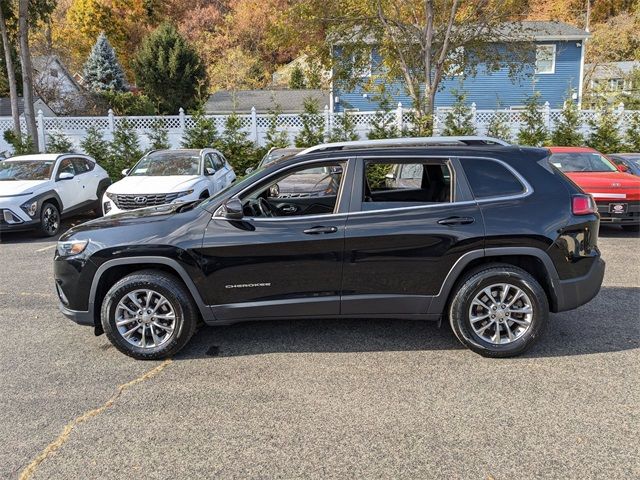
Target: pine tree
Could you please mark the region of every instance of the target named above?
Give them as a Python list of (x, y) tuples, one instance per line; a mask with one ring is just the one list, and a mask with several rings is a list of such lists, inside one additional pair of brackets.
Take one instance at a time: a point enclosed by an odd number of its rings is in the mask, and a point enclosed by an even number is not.
[(151, 126), (151, 130), (146, 134), (150, 142), (150, 150), (163, 150), (171, 148), (168, 138), (168, 131), (161, 120), (155, 120)]
[(47, 153), (74, 153), (73, 145), (71, 141), (64, 133), (60, 132), (53, 132), (48, 134), (47, 147)]
[(548, 132), (544, 124), (544, 119), (543, 114), (540, 110), (539, 101), (540, 93), (536, 91), (533, 95), (529, 96), (525, 103), (525, 109), (522, 111), (523, 125), (518, 133), (518, 143), (522, 145), (538, 147), (542, 146), (546, 141), (548, 136)]
[(605, 105), (597, 113), (595, 119), (588, 121), (591, 128), (591, 132), (587, 140), (587, 145), (603, 153), (613, 153), (621, 151), (623, 146), (623, 141), (618, 128), (618, 115), (611, 106)]
[(507, 142), (511, 142), (512, 135), (510, 126), (508, 122), (507, 113), (503, 111), (496, 110), (487, 128), (487, 136), (503, 140)]
[(94, 158), (100, 166), (106, 169), (109, 162), (109, 143), (105, 140), (101, 131), (93, 126), (87, 129), (84, 139), (80, 142), (80, 146), (84, 152)]
[(219, 139), (216, 143), (216, 147), (224, 154), (236, 172), (245, 172), (247, 168), (253, 167), (257, 164), (254, 145), (252, 141), (248, 139), (248, 134), (242, 130), (242, 120), (237, 114), (233, 113), (226, 118), (225, 127)]
[(3, 136), (6, 142), (10, 144), (13, 148), (13, 155), (19, 155), (37, 153), (34, 143), (30, 136), (22, 134), (18, 135), (12, 130), (6, 130)]
[(571, 100), (566, 100), (560, 117), (551, 136), (551, 141), (553, 145), (564, 146), (580, 146), (584, 144), (584, 140), (583, 136), (580, 132), (581, 125), (580, 114), (577, 104)]
[(372, 119), (371, 128), (367, 135), (368, 139), (381, 139), (394, 138), (398, 137), (398, 130), (395, 119), (391, 113), (390, 102), (389, 97), (383, 97), (379, 104), (379, 108), (375, 113)]
[(269, 111), (269, 123), (268, 128), (265, 134), (265, 147), (267, 151), (273, 148), (284, 148), (290, 145), (288, 134), (285, 130), (278, 130), (278, 120), (281, 114), (281, 108), (278, 106)]
[(443, 135), (447, 136), (476, 135), (476, 129), (473, 120), (473, 115), (470, 108), (465, 104), (466, 96), (464, 92), (454, 90), (452, 93), (455, 99), (451, 110), (448, 111), (445, 118), (444, 125)]
[(300, 115), (302, 123), (302, 128), (295, 138), (295, 143), (296, 147), (308, 147), (317, 145), (324, 142), (324, 132), (325, 128), (323, 115), (321, 113), (317, 101), (311, 98), (304, 99), (304, 112)]
[(295, 65), (291, 71), (289, 82), (289, 89), (305, 89), (306, 87), (305, 82), (304, 73), (300, 66)]
[(358, 135), (355, 130), (355, 123), (352, 116), (348, 112), (344, 112), (340, 115), (334, 116), (334, 121), (335, 123), (329, 137), (329, 142), (337, 142), (358, 140)]
[(199, 93), (206, 79), (205, 68), (196, 50), (180, 35), (175, 26), (169, 23), (164, 23), (146, 37), (137, 53), (133, 63), (133, 67), (138, 84), (149, 98), (157, 104), (160, 113), (176, 114), (180, 107), (190, 109), (198, 105), (200, 100)]
[(126, 91), (126, 83), (124, 71), (118, 61), (114, 50), (104, 33), (100, 33), (96, 42), (91, 51), (83, 68), (84, 81), (89, 89), (94, 92), (111, 91)]
[(625, 133), (625, 150), (632, 152), (640, 152), (640, 112), (634, 112), (628, 127)]
[(109, 145), (109, 161), (107, 170), (112, 179), (118, 179), (122, 177), (121, 170), (130, 168), (139, 160), (142, 155), (138, 136), (131, 122), (126, 119), (122, 119), (117, 125), (114, 131), (113, 138)]
[(214, 120), (209, 118), (206, 118), (201, 110), (198, 110), (192, 116), (193, 126), (186, 128), (180, 145), (184, 148), (195, 148), (199, 149), (206, 148), (210, 148), (216, 143), (218, 136)]

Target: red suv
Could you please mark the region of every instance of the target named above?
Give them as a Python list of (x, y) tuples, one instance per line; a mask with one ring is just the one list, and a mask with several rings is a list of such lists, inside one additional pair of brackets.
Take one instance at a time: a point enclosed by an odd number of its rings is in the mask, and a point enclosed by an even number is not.
[(621, 225), (625, 230), (640, 231), (640, 178), (622, 171), (605, 156), (592, 148), (584, 147), (551, 147), (551, 163), (562, 171), (579, 186), (593, 197), (596, 202), (602, 223)]

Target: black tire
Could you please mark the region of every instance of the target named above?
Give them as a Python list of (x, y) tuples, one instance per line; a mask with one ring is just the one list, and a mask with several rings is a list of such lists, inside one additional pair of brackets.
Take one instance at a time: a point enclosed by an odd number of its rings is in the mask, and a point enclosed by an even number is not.
[(626, 231), (633, 232), (640, 232), (640, 225), (622, 225), (622, 229)]
[[(450, 304), (449, 315), (451, 327), (459, 341), (474, 352), (486, 357), (502, 358), (515, 356), (524, 352), (531, 347), (538, 337), (544, 333), (549, 315), (549, 306), (546, 294), (544, 290), (534, 277), (522, 269), (511, 265), (491, 264), (469, 272), (459, 283)], [(533, 311), (529, 326), (520, 336), (508, 343), (497, 344), (486, 340), (475, 332), (471, 325), (470, 311), (474, 298), (486, 288), (497, 284), (506, 284), (514, 286), (523, 291), (530, 300)], [(502, 331), (506, 334), (505, 328), (512, 330), (507, 325), (499, 327), (498, 340)], [(510, 322), (511, 327), (519, 328), (513, 323), (513, 319), (506, 318), (501, 322)], [(493, 321), (486, 320), (481, 326)]]
[[(103, 329), (111, 343), (124, 354), (140, 360), (156, 360), (173, 356), (187, 344), (195, 332), (199, 317), (197, 308), (189, 292), (182, 282), (172, 275), (156, 270), (144, 270), (126, 276), (113, 285), (107, 293), (103, 302), (101, 312), (101, 321)], [(115, 313), (119, 302), (127, 294), (140, 289), (151, 290), (160, 294), (166, 298), (175, 313), (175, 324), (170, 337), (163, 343), (158, 346), (144, 348), (133, 345), (124, 338), (116, 325)]]
[(41, 208), (39, 232), (42, 236), (49, 237), (56, 236), (59, 232), (61, 224), (61, 219), (58, 207), (53, 202), (44, 202)]

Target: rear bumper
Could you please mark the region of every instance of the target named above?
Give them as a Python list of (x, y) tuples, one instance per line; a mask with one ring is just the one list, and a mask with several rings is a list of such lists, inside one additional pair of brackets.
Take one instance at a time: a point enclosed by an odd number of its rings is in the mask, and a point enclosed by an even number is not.
[(604, 275), (605, 267), (605, 263), (599, 256), (593, 263), (589, 271), (583, 276), (576, 278), (565, 280), (559, 280), (555, 287), (555, 291), (557, 299), (557, 312), (571, 310), (587, 303), (597, 295), (601, 287)]
[[(608, 201), (597, 200), (597, 205), (601, 223), (620, 225), (636, 225), (640, 224), (640, 202), (636, 201), (627, 201), (621, 200), (619, 203), (614, 200), (606, 200)], [(626, 205), (626, 212), (618, 214), (611, 213), (610, 205), (621, 204)]]

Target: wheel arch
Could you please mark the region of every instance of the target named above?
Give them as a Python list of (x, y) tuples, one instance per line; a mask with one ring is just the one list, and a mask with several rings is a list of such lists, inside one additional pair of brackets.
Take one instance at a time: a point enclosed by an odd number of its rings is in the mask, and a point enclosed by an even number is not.
[(144, 270), (159, 270), (173, 275), (186, 286), (197, 306), (204, 321), (212, 321), (214, 317), (210, 309), (204, 302), (192, 279), (178, 262), (172, 259), (164, 257), (130, 257), (119, 259), (108, 260), (99, 267), (92, 281), (89, 297), (89, 308), (93, 313), (95, 333), (99, 335), (103, 333), (100, 318), (101, 307), (107, 292), (116, 282), (127, 275)]

